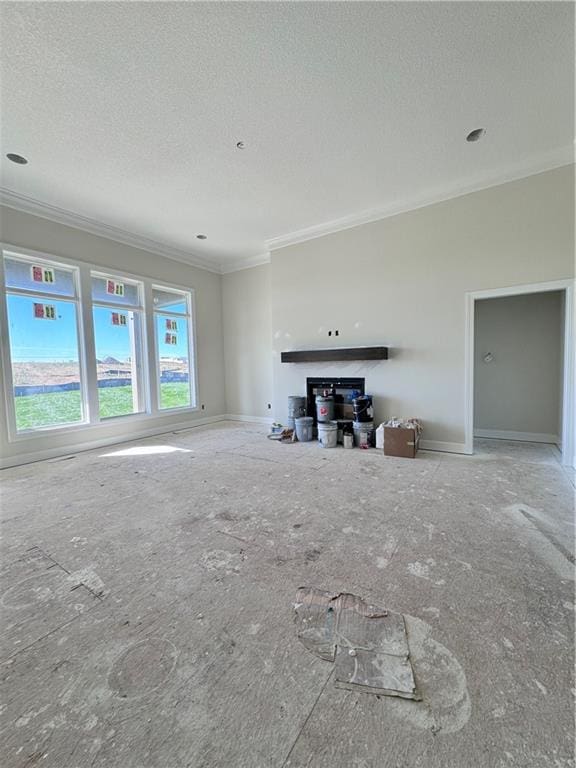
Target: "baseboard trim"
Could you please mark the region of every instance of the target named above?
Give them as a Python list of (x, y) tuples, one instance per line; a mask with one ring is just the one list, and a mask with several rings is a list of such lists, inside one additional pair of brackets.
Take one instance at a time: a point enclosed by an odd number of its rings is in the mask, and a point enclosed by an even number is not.
[(469, 453), (466, 449), (466, 445), (463, 443), (446, 442), (442, 441), (426, 440), (421, 440), (419, 446), (421, 450), (469, 455)]
[(554, 434), (542, 433), (522, 432), (506, 430), (478, 429), (474, 429), (474, 438), (484, 438), (530, 442), (544, 443), (557, 445), (560, 441), (559, 436)]
[(219, 422), (226, 420), (224, 415), (194, 419), (185, 426), (180, 426), (176, 429), (164, 426), (140, 430), (129, 435), (118, 436), (82, 442), (75, 445), (30, 452), (0, 459), (0, 470), (45, 460), (73, 456), (80, 453), (100, 448), (139, 440), (150, 437), (177, 433)]

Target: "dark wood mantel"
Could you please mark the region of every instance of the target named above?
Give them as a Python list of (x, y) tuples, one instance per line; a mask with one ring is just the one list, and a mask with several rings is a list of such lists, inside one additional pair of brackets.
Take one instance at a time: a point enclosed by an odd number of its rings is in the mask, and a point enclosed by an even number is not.
[(374, 347), (336, 348), (330, 348), (314, 350), (305, 350), (287, 351), (281, 353), (281, 363), (289, 363), (320, 362), (339, 361), (376, 360), (388, 360), (388, 347), (382, 346), (376, 346)]

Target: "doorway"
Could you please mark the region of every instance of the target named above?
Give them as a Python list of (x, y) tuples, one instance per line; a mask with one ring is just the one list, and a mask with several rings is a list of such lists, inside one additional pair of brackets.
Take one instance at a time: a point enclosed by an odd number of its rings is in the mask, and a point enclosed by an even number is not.
[(573, 284), (570, 280), (556, 282), (489, 291), (470, 292), (467, 296), (466, 412), (466, 453), (474, 453), (474, 440), (524, 441), (536, 444), (557, 446), (563, 465), (574, 465), (573, 357)]

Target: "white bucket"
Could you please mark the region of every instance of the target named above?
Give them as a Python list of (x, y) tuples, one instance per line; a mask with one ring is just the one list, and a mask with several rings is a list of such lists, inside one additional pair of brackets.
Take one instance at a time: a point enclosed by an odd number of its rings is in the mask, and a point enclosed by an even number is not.
[(374, 442), (374, 422), (353, 422), (354, 437), (355, 445), (362, 448), (371, 448)]
[(335, 448), (337, 444), (338, 427), (336, 422), (318, 422), (318, 440), (323, 448)]
[(304, 416), (295, 419), (295, 423), (296, 435), (299, 442), (304, 442), (311, 441), (313, 437), (313, 418)]

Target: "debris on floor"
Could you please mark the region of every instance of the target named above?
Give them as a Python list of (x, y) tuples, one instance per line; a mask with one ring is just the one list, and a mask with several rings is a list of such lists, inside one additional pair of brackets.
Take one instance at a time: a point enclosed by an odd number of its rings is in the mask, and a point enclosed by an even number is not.
[(410, 659), (404, 617), (400, 614), (391, 612), (366, 603), (361, 597), (347, 593), (332, 593), (311, 587), (299, 587), (295, 607), (298, 638), (307, 649), (321, 658), (335, 663), (335, 687), (382, 695), (387, 695), (419, 700)]
[(296, 442), (296, 433), (294, 429), (291, 429), (275, 423), (271, 427), (271, 432), (267, 435), (268, 439), (283, 442)]
[(72, 587), (73, 590), (82, 585), (97, 597), (104, 597), (107, 591), (103, 582), (96, 572), (89, 568), (85, 568), (69, 574), (68, 578), (75, 586)]

